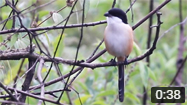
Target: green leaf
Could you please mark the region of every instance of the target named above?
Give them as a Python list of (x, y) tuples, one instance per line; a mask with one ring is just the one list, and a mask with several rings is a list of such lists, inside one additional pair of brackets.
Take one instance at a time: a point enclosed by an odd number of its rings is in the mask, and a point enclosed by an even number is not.
[(100, 97), (112, 95), (115, 95), (116, 93), (116, 91), (112, 90), (108, 90), (106, 91), (101, 92), (96, 96)]
[[(25, 27), (29, 28), (31, 23), (31, 18), (25, 17), (23, 19), (22, 17), (22, 22)], [(20, 27), (19, 25), (18, 27)]]
[[(30, 42), (29, 37), (24, 37), (26, 38), (21, 38), (21, 39), (26, 46), (29, 46), (30, 44)], [(24, 35), (25, 35), (25, 34), (24, 33)], [(18, 35), (18, 37), (19, 37), (19, 36)]]
[(39, 11), (39, 17), (41, 18), (46, 15), (49, 14), (49, 11), (41, 10), (43, 11)]
[(148, 70), (145, 63), (143, 62), (139, 62), (140, 70), (139, 68), (141, 77), (143, 83), (146, 88), (147, 86), (149, 74)]
[(5, 0), (0, 0), (0, 6), (4, 5), (3, 4), (3, 1)]
[[(29, 28), (31, 23), (31, 19), (28, 17), (20, 17), (24, 26), (28, 28)], [(19, 28), (21, 25), (19, 20), (16, 16), (15, 21), (15, 27)]]
[[(3, 20), (7, 19), (9, 15), (9, 11), (11, 10), (10, 7), (6, 6), (2, 8), (1, 9), (1, 14), (2, 20)], [(10, 20), (9, 19), (9, 21), (10, 21)]]
[(96, 101), (91, 104), (93, 105), (108, 105), (104, 103), (106, 102), (105, 101)]
[(133, 43), (133, 51), (134, 51), (136, 55), (140, 55), (141, 54), (141, 50), (139, 46), (134, 42)]
[[(7, 73), (4, 79), (4, 83), (7, 85), (11, 83), (12, 81), (13, 83), (13, 80), (16, 76), (19, 69), (20, 65), (22, 61), (20, 60), (16, 65), (12, 67), (10, 65), (9, 69), (10, 68)], [(29, 61), (25, 60), (23, 65), (29, 63), (27, 62)], [(7, 61), (7, 62), (9, 66), (9, 61)], [(22, 79), (20, 78), (17, 80), (20, 81), (19, 79)]]
[(165, 61), (165, 68), (167, 69), (171, 69), (172, 66), (173, 68), (173, 64), (174, 66), (176, 62), (176, 58), (174, 57), (170, 58), (166, 63)]
[(39, 35), (38, 38), (43, 42), (46, 47), (49, 47), (49, 43), (48, 36), (46, 33), (43, 35)]
[(12, 36), (11, 39), (10, 43), (8, 43), (8, 47), (12, 48), (15, 44), (18, 38), (18, 34), (16, 34)]
[(90, 94), (94, 94), (94, 90), (92, 85), (93, 85), (94, 78), (95, 77), (91, 76), (87, 78), (85, 84), (86, 82), (86, 85)]
[(60, 101), (61, 103), (65, 103), (69, 101), (67, 94), (67, 92), (65, 92), (62, 97)]
[(26, 104), (35, 105), (38, 103), (38, 100), (32, 97), (26, 97), (26, 102), (25, 100)]
[(60, 24), (58, 23), (62, 22), (63, 18), (59, 13), (53, 13), (52, 16), (53, 20), (55, 23), (55, 25)]
[(85, 103), (87, 99), (91, 97), (91, 95), (86, 95), (81, 97), (79, 98), (81, 99), (78, 98), (74, 100), (74, 104), (76, 105), (80, 105), (81, 104), (80, 101), (80, 99), (83, 105)]
[[(65, 35), (63, 34), (59, 47), (57, 52), (56, 56), (60, 56), (62, 54), (64, 46), (63, 42)], [(54, 52), (55, 51), (59, 40), (61, 35), (58, 35), (52, 44), (54, 49), (53, 50), (53, 54)]]
[(88, 92), (88, 90), (84, 82), (81, 82), (77, 81), (78, 84), (83, 90)]
[(113, 70), (112, 72), (111, 70), (106, 73), (107, 74), (106, 77), (107, 82), (109, 82), (113, 80)]
[(136, 66), (134, 69), (134, 71), (130, 73), (130, 77), (132, 77), (140, 74), (139, 67)]
[(15, 42), (14, 46), (16, 49), (25, 48), (28, 46), (21, 40), (19, 39)]
[(12, 28), (13, 20), (8, 20), (7, 25), (6, 23), (6, 28), (9, 29), (11, 29)]
[(136, 101), (138, 103), (140, 103), (140, 101), (138, 97), (134, 94), (126, 92), (125, 95), (125, 97), (127, 97), (133, 101), (133, 102)]
[(149, 73), (149, 77), (155, 81), (157, 81), (157, 79), (154, 72), (149, 68), (151, 67), (146, 66), (146, 68), (147, 68)]
[(44, 34), (47, 40), (48, 44), (50, 44), (50, 41), (47, 33)]

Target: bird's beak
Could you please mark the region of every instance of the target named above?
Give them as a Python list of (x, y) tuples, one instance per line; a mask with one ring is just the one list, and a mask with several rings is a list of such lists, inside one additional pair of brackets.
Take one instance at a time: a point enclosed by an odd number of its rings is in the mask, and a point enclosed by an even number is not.
[(111, 15), (107, 12), (103, 15), (106, 17), (110, 17)]

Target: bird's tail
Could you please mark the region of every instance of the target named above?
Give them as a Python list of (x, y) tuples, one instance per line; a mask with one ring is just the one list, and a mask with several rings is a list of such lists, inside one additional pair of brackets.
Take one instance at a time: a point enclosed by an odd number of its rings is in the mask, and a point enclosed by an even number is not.
[[(119, 101), (122, 102), (123, 102), (124, 98), (124, 65), (119, 65), (118, 68), (118, 87), (119, 97)], [(125, 61), (122, 59), (118, 59), (118, 63), (119, 62)]]

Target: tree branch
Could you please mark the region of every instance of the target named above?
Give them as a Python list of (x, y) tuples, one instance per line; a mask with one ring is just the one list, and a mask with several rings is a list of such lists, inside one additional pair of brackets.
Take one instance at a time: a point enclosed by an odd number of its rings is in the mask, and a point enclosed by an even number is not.
[[(43, 84), (42, 73), (42, 69), (44, 65), (44, 61), (45, 60), (41, 59), (40, 60), (37, 72), (37, 76), (40, 83), (41, 84)], [(43, 87), (42, 85), (40, 94), (41, 98), (44, 98), (45, 90), (44, 85)], [(42, 100), (39, 100), (37, 105), (42, 105)]]
[[(69, 28), (73, 28), (82, 27), (82, 24), (71, 24), (73, 25), (61, 26), (54, 26), (48, 27), (32, 28), (28, 28), (28, 30), (32, 32), (33, 31), (40, 31), (47, 30), (60, 29)], [(163, 7), (169, 2), (172, 0), (167, 0), (164, 2), (154, 10), (152, 11), (140, 21), (134, 26), (133, 27), (134, 30), (136, 28), (149, 18), (149, 17), (155, 13)], [(27, 32), (27, 30), (23, 29), (17, 30), (19, 29), (12, 29), (10, 30), (0, 31), (0, 35), (3, 34), (18, 32)], [(102, 20), (102, 21), (93, 22), (89, 23), (84, 23), (84, 24), (83, 26), (85, 27), (98, 25), (107, 23), (106, 22), (106, 20)]]
[[(22, 94), (26, 96), (32, 97), (38, 99), (49, 102), (56, 104), (57, 104), (57, 102), (55, 101), (44, 98), (40, 97), (36, 95), (34, 95), (30, 93), (24, 91), (18, 90), (16, 90), (17, 92)], [(10, 90), (14, 90), (14, 88), (12, 89), (13, 88), (9, 88)], [(65, 104), (58, 103), (59, 105), (63, 105)]]
[[(36, 65), (35, 62), (37, 60), (33, 60), (32, 58), (29, 58), (29, 70), (28, 68), (29, 71), (26, 76), (25, 79), (24, 84), (23, 82), (22, 89), (23, 91), (27, 91), (29, 89), (32, 79), (34, 75)], [(23, 94), (22, 93), (19, 99), (21, 102), (25, 102), (26, 98), (27, 95)]]
[[(80, 24), (74, 24), (63, 26), (65, 25), (61, 26), (54, 26), (44, 27), (32, 28), (28, 28), (28, 30), (32, 32), (37, 31), (51, 30), (58, 29), (63, 29), (67, 28), (65, 29), (71, 28), (75, 28), (80, 27), (84, 26), (82, 27), (94, 26), (106, 23), (106, 20), (102, 20), (102, 21), (93, 22), (87, 23), (82, 24), (84, 25)], [(8, 30), (0, 31), (0, 35), (9, 33), (20, 32), (28, 32), (24, 29), (18, 29), (20, 30), (16, 29), (12, 29)]]
[[(176, 67), (177, 69), (175, 70), (179, 70), (179, 67), (180, 69), (180, 71), (178, 75), (175, 79), (175, 81), (176, 85), (180, 86), (182, 82), (182, 78), (183, 70), (185, 68), (181, 67), (183, 68), (180, 68), (181, 65), (184, 59), (183, 57), (185, 40), (183, 39), (185, 39), (184, 32), (184, 25), (182, 24), (180, 24), (180, 31), (179, 40), (178, 55), (176, 63)], [(179, 0), (179, 20), (181, 23), (183, 19), (182, 8), (182, 0)], [(178, 71), (177, 72), (178, 74)]]
[(10, 96), (14, 101), (19, 102), (16, 97), (15, 97), (10, 93), (12, 92), (9, 92), (7, 88), (0, 82), (0, 87), (4, 89)]

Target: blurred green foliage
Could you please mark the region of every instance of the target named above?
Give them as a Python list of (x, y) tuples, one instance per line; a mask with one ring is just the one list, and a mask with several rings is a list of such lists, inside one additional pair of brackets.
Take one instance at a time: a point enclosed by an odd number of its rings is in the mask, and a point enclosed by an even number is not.
[[(168, 86), (172, 80), (176, 72), (176, 65), (179, 43), (179, 25), (168, 32), (158, 41), (156, 49), (150, 57), (150, 68), (144, 60), (128, 65), (125, 72), (126, 76), (125, 99), (123, 103), (120, 103), (117, 98), (118, 92), (118, 86), (117, 67), (107, 67), (97, 68), (93, 70), (86, 67), (73, 83), (71, 87), (77, 91), (68, 92), (74, 105), (79, 105), (80, 103), (78, 95), (80, 96), (81, 102), (85, 105), (107, 105), (111, 104), (120, 105), (126, 104), (129, 105), (142, 103), (143, 91), (143, 86), (145, 86), (148, 92), (148, 104), (152, 105), (151, 100), (150, 102), (151, 87), (156, 86)], [(96, 47), (103, 38), (103, 32), (106, 24), (96, 26), (84, 27), (84, 32), (78, 58), (80, 60), (84, 59), (85, 60), (90, 56)], [(61, 43), (56, 56), (65, 59), (74, 59), (80, 36), (80, 28), (71, 28), (69, 29), (65, 29)], [(105, 20), (103, 14), (111, 8), (113, 0), (86, 0), (85, 12), (86, 14), (85, 19), (85, 23)], [(161, 19), (164, 23), (161, 25), (160, 36), (172, 26), (179, 23), (179, 4), (178, 0), (173, 0), (159, 11), (162, 12)], [(48, 17), (50, 12), (53, 12), (58, 10), (66, 5), (66, 1), (58, 0), (48, 5), (38, 9), (36, 11), (25, 13), (22, 17), (23, 24), (30, 29), (33, 18), (33, 13), (39, 16), (38, 24), (39, 23)], [(148, 21), (146, 21), (134, 31), (135, 44), (133, 52), (129, 57), (130, 59), (142, 54), (146, 51), (148, 28)], [(5, 84), (9, 86), (13, 86), (13, 80), (16, 76), (21, 62), (21, 60), (17, 61), (0, 61), (0, 80)], [(129, 23), (132, 27), (149, 13), (149, 0), (137, 0), (132, 9), (133, 13), (130, 10), (127, 14)], [(38, 38), (48, 49), (52, 56), (56, 47), (62, 30), (51, 30), (38, 36)], [(24, 48), (29, 45), (29, 41), (28, 36), (24, 37), (26, 33), (17, 33), (11, 37), (11, 40), (7, 42), (6, 46), (1, 45), (0, 50)], [(83, 0), (79, 0), (71, 17), (68, 24), (80, 24), (81, 20), (82, 12), (81, 12)], [(70, 6), (58, 13), (63, 17), (59, 17), (55, 22), (52, 18), (43, 23), (41, 27), (53, 26), (61, 18), (65, 19), (68, 15), (71, 9)], [(19, 0), (17, 7), (19, 11), (31, 5), (37, 0)], [(8, 6), (0, 8), (0, 21), (6, 20), (11, 10)], [(123, 9), (124, 11), (128, 9), (129, 5), (129, 0), (117, 0), (116, 7)], [(113, 57), (107, 53), (106, 53), (93, 62), (95, 63), (101, 63), (108, 62)], [(67, 74), (71, 70), (72, 66), (62, 64), (58, 64), (63, 75)], [(48, 91), (63, 88), (63, 83), (57, 83), (47, 87), (45, 91)], [(187, 0), (182, 0), (182, 6), (183, 20), (187, 15)], [(46, 81), (52, 80), (58, 77), (55, 67), (52, 67), (52, 71)], [(185, 63), (182, 81), (186, 86), (187, 82), (187, 65)], [(45, 76), (50, 66), (50, 63), (46, 63), (42, 71), (42, 76)], [(27, 69), (28, 62), (26, 59), (21, 70), (21, 75), (23, 75)], [(35, 104), (39, 101), (33, 98), (27, 97), (26, 103)], [(20, 89), (25, 76), (19, 77), (17, 84), (18, 84), (17, 88)], [(10, 34), (0, 35), (0, 42), (6, 41)], [(66, 93), (62, 96), (61, 102), (65, 103), (69, 103), (69, 101)], [(154, 8), (160, 5), (165, 0), (154, 0)], [(8, 20), (5, 29), (11, 29), (13, 20)], [(40, 0), (36, 6), (49, 2), (51, 0)], [(153, 25), (156, 25), (157, 21), (156, 15), (153, 15)], [(33, 86), (39, 84), (35, 77), (32, 82)], [(187, 56), (187, 45), (185, 42), (185, 50), (183, 55)], [(21, 26), (16, 18), (16, 29)], [(152, 33), (152, 40), (154, 40), (155, 32), (155, 27)], [(6, 2), (4, 0), (0, 0), (0, 7)], [(45, 95), (48, 98), (56, 100), (57, 99), (49, 95)], [(104, 45), (102, 45), (97, 52), (98, 52), (104, 49)], [(0, 24), (0, 28), (1, 30), (4, 24)], [(183, 34), (187, 35), (187, 31), (186, 29)], [(59, 96), (61, 94), (57, 92), (55, 95)], [(41, 90), (36, 90), (33, 92), (38, 92)], [(35, 52), (39, 53), (38, 48)], [(35, 8), (34, 6), (30, 10)], [(186, 24), (183, 26), (186, 28)], [(71, 79), (75, 76), (74, 74)], [(63, 25), (64, 23), (59, 24)], [(181, 105), (187, 104), (185, 103)]]

